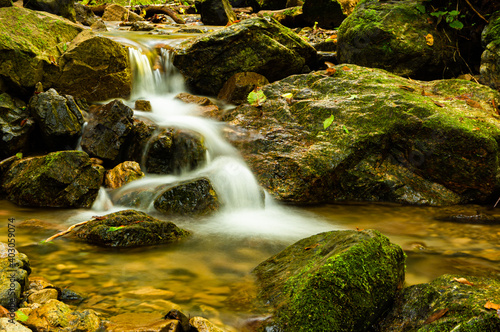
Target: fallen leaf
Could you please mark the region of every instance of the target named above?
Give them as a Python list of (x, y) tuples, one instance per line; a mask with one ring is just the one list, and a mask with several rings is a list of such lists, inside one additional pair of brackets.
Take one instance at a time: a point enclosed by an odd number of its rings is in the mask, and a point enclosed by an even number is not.
[(359, 232), (365, 230), (357, 227), (356, 227), (356, 230)]
[(351, 69), (349, 67), (345, 66), (342, 68), (344, 71), (351, 71)]
[(421, 94), (424, 96), (432, 96), (432, 94), (427, 92), (423, 89), (422, 90)]
[(475, 285), (473, 283), (468, 281), (467, 279), (463, 278), (453, 278), (453, 280), (462, 284), (471, 286)]
[(476, 127), (471, 130), (473, 131), (478, 131), (481, 129), (478, 127)]
[(5, 308), (4, 307), (0, 305), (0, 317), (9, 317), (10, 311)]
[(491, 102), (494, 109), (497, 113), (498, 114), (500, 115), (500, 112), (496, 105), (494, 98), (493, 100), (492, 98)]
[(433, 102), (436, 106), (441, 107), (441, 108), (445, 106), (444, 104), (434, 101)]
[(433, 46), (434, 42), (434, 39), (432, 35), (430, 34), (426, 35), (425, 37), (427, 45), (432, 46)]
[(415, 89), (408, 86), (403, 85), (399, 85), (399, 88), (407, 91), (414, 92), (415, 90)]
[(323, 63), (329, 68), (333, 68), (335, 65), (333, 63), (326, 61)]
[(293, 98), (293, 93), (285, 93), (280, 96), (287, 99), (289, 99)]
[(327, 74), (325, 75), (332, 76), (336, 71), (336, 69), (334, 68), (327, 68), (325, 72)]
[(484, 308), (489, 309), (500, 310), (500, 304), (496, 304), (489, 301), (488, 300), (484, 306)]
[(467, 102), (466, 103), (470, 106), (476, 108), (482, 109), (482, 107), (479, 102), (472, 100), (473, 99), (469, 99), (465, 101)]
[(304, 248), (304, 250), (309, 250), (315, 248), (319, 246), (319, 243), (315, 243), (317, 244), (314, 244), (310, 246)]
[(23, 127), (26, 123), (28, 119), (24, 119), (20, 122), (20, 126)]
[(433, 322), (439, 319), (445, 315), (448, 311), (450, 309), (446, 308), (444, 309), (439, 310), (430, 316), (424, 323), (424, 324), (428, 324)]

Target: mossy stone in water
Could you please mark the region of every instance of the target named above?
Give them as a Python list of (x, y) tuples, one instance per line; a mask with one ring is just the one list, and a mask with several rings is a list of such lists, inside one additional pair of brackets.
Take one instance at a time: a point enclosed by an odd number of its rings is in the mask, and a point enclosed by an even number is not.
[(160, 220), (150, 216), (143, 212), (131, 210), (125, 210), (99, 217), (91, 220), (77, 229), (74, 233), (75, 236), (88, 242), (108, 247), (133, 247), (163, 244), (177, 241), (190, 235), (189, 231), (177, 227), (174, 223)]

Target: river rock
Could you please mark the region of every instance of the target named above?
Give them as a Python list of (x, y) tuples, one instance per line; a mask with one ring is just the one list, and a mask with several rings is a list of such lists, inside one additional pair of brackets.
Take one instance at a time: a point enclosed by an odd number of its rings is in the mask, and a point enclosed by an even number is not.
[(198, 332), (223, 332), (225, 331), (221, 329), (216, 326), (208, 320), (202, 317), (194, 317), (189, 320), (190, 325), (195, 328)]
[(454, 30), (446, 26), (444, 31), (437, 30), (434, 24), (429, 24), (434, 18), (427, 13), (421, 13), (416, 6), (421, 2), (416, 0), (394, 1), (365, 0), (360, 2), (352, 14), (343, 21), (338, 31), (338, 55), (339, 63), (350, 63), (370, 67), (382, 68), (402, 76), (408, 76), (419, 79), (436, 79), (441, 78), (445, 75), (450, 76), (459, 73), (458, 62), (455, 62), (455, 35)]
[(56, 15), (61, 16), (72, 21), (72, 22), (76, 22), (75, 4), (75, 0), (23, 0), (23, 4), (24, 8), (51, 13)]
[(144, 151), (147, 146), (149, 141), (158, 128), (158, 126), (153, 122), (147, 119), (139, 119), (134, 116), (132, 128), (125, 143), (126, 147), (124, 148), (125, 152), (125, 156), (124, 159), (128, 160), (132, 160), (142, 164), (144, 164)]
[(106, 7), (102, 16), (102, 21), (121, 21), (136, 22), (145, 20), (142, 17), (120, 5), (116, 4), (111, 4)]
[(286, 8), (288, 0), (256, 0), (259, 10), (277, 10)]
[(13, 321), (9, 318), (3, 317), (5, 318), (0, 318), (0, 331), (19, 332), (32, 332), (32, 330), (28, 328), (21, 324), (16, 320)]
[(496, 40), (500, 39), (500, 11), (498, 11), (494, 13), (489, 17), (489, 22), (485, 27), (482, 32), (481, 37), (481, 42), (483, 47), (485, 47), (492, 42)]
[(174, 223), (160, 220), (152, 217), (143, 212), (131, 210), (125, 210), (99, 217), (91, 220), (74, 231), (75, 236), (88, 242), (108, 247), (132, 247), (163, 244), (177, 241), (190, 235), (190, 232), (177, 227)]
[(256, 88), (261, 87), (269, 83), (266, 77), (257, 73), (251, 72), (244, 72), (242, 73), (237, 73), (230, 77), (224, 84), (217, 97), (218, 99), (223, 100), (230, 103), (239, 104), (247, 102), (248, 94)]
[(338, 28), (346, 17), (346, 15), (342, 7), (341, 0), (305, 0), (302, 8), (303, 12), (304, 18), (310, 25), (314, 25), (316, 21), (319, 27), (326, 29), (331, 29)]
[(3, 178), (2, 188), (7, 194), (7, 199), (21, 206), (46, 207), (90, 207), (97, 196), (103, 177), (103, 169), (99, 166), (92, 166), (88, 155), (81, 151), (64, 151), (56, 152), (43, 156), (25, 158), (14, 162)]
[[(19, 253), (14, 247), (14, 252), (8, 250), (13, 248), (6, 243), (1, 242), (0, 245), (0, 305), (9, 310), (13, 309), (16, 310), (18, 306), (22, 292), (28, 288), (28, 277), (31, 272), (30, 264), (28, 258), (24, 253)], [(13, 253), (14, 257), (10, 257), (8, 256)], [(13, 239), (10, 236), (9, 239)]]
[(201, 17), (201, 21), (206, 25), (213, 25), (224, 26), (230, 22), (236, 21), (236, 15), (233, 11), (231, 5), (228, 0), (196, 0), (195, 5), (197, 12)]
[(16, 153), (24, 151), (27, 145), (30, 133), (33, 128), (34, 121), (30, 116), (29, 110), (26, 108), (26, 104), (20, 99), (12, 97), (6, 93), (0, 93), (0, 159), (1, 159), (11, 156)]
[(133, 122), (133, 110), (124, 104), (119, 100), (114, 100), (102, 106), (91, 112), (89, 122), (83, 131), (81, 143), (82, 149), (91, 156), (96, 157), (115, 164), (119, 162), (124, 149), (124, 143), (132, 128)]
[(500, 90), (500, 11), (493, 14), (490, 18), (490, 22), (485, 28), (482, 33), (481, 40), (485, 49), (481, 56), (480, 77), (480, 82), (497, 90)]
[(154, 208), (166, 214), (183, 215), (205, 215), (218, 210), (220, 204), (216, 193), (209, 180), (205, 178), (199, 178), (181, 183), (167, 189), (158, 188), (157, 191), (162, 190), (163, 192), (158, 196), (154, 202)]
[(106, 187), (113, 189), (119, 188), (125, 184), (138, 179), (144, 177), (144, 174), (141, 170), (139, 163), (132, 161), (126, 161), (116, 166), (111, 170), (107, 171), (105, 175), (105, 183)]
[(500, 281), (496, 279), (454, 275), (444, 275), (429, 283), (415, 285), (405, 288), (398, 294), (393, 308), (377, 330), (382, 332), (395, 331), (466, 331), (475, 332), (500, 330), (500, 319), (496, 310), (484, 308), (489, 303), (500, 304)]
[(31, 96), (36, 83), (41, 82), (49, 67), (57, 67), (53, 64), (58, 60), (60, 53), (59, 48), (73, 40), (83, 28), (63, 18), (44, 12), (39, 12), (14, 6), (14, 7), (3, 8), (0, 12), (0, 30), (2, 34), (0, 41), (0, 47), (2, 51), (0, 55), (0, 79), (6, 82), (8, 90), (19, 97)]
[(98, 16), (94, 14), (90, 7), (87, 6), (80, 3), (75, 3), (75, 5), (76, 21), (86, 26), (91, 26), (99, 20)]
[(256, 276), (261, 289), (260, 295), (264, 301), (268, 301), (274, 309), (274, 323), (279, 330), (288, 331), (365, 331), (389, 309), (399, 289), (403, 286), (405, 271), (405, 255), (402, 249), (375, 230), (363, 231), (334, 231), (322, 233), (299, 241), (257, 266), (253, 272)]
[(149, 141), (149, 146), (146, 152), (145, 162), (147, 173), (168, 174), (179, 173), (192, 170), (203, 164), (206, 160), (206, 150), (204, 145), (202, 136), (195, 132), (189, 130), (170, 128), (162, 131)]
[[(228, 137), (238, 146), (263, 187), (279, 200), (296, 203), (314, 203), (344, 200), (378, 200), (412, 204), (449, 205), (474, 201), (485, 202), (499, 189), (496, 180), (499, 155), (499, 148), (496, 138), (500, 133), (497, 109), (492, 104), (499, 105), (500, 93), (485, 86), (462, 80), (440, 80), (427, 82), (404, 79), (379, 69), (372, 69), (355, 66), (338, 65), (327, 71), (298, 75), (264, 86), (262, 90), (267, 99), (261, 107), (242, 105), (226, 117), (230, 124), (241, 128), (239, 135)], [(332, 123), (325, 129), (325, 122), (328, 118)], [(286, 93), (292, 93), (292, 98), (281, 97)]]
[(35, 120), (40, 131), (45, 144), (45, 147), (52, 151), (59, 150), (75, 149), (77, 142), (80, 137), (84, 120), (82, 112), (72, 96), (60, 96), (55, 89), (50, 89), (46, 92), (36, 94), (30, 99), (29, 106), (29, 110)]
[(198, 94), (217, 95), (225, 82), (233, 75), (239, 72), (255, 72), (265, 76), (271, 82), (306, 70), (307, 66), (313, 66), (316, 59), (316, 51), (296, 34), (271, 18), (251, 18), (222, 29), (209, 33), (181, 44), (175, 51), (174, 64), (186, 78), (188, 85)]

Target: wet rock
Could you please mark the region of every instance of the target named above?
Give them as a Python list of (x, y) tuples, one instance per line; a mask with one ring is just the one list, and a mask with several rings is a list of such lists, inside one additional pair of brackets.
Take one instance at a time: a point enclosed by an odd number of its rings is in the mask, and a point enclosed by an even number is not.
[[(240, 149), (263, 187), (280, 200), (296, 203), (330, 202), (344, 200), (374, 200), (442, 206), (474, 201), (485, 202), (495, 193), (499, 149), (496, 138), (500, 133), (497, 113), (491, 101), (498, 105), (500, 96), (497, 92), (485, 86), (462, 80), (442, 80), (426, 82), (405, 79), (377, 69), (371, 69), (350, 65), (333, 66), (335, 73), (329, 76), (324, 72), (294, 76), (262, 87), (267, 99), (261, 108), (242, 105), (224, 118), (229, 124), (241, 128), (237, 135), (229, 137)], [(288, 100), (281, 96), (290, 92), (294, 97)], [(325, 129), (323, 124), (328, 118), (333, 122)]]
[(277, 10), (286, 8), (288, 0), (256, 0), (259, 9), (262, 10)]
[(147, 23), (141, 22), (135, 22), (131, 25), (130, 30), (131, 31), (151, 31), (155, 29), (155, 27)]
[(199, 332), (223, 332), (225, 331), (221, 329), (216, 326), (208, 320), (202, 317), (194, 317), (189, 320), (190, 325), (195, 328)]
[(98, 32), (99, 31), (108, 31), (108, 30), (104, 22), (100, 19), (99, 20), (91, 25), (91, 29), (94, 31)]
[(488, 44), (485, 49), (481, 56), (480, 78), (481, 83), (487, 85), (496, 90), (500, 90), (500, 38)]
[(147, 148), (149, 141), (158, 128), (156, 124), (151, 121), (147, 119), (139, 119), (134, 116), (132, 128), (125, 143), (125, 156), (123, 159), (135, 161), (143, 165), (145, 160), (145, 155), (144, 153)]
[[(4, 81), (12, 93), (22, 97), (30, 96), (36, 83), (41, 81), (50, 67), (58, 68), (52, 63), (58, 62), (59, 55), (57, 49), (75, 38), (82, 28), (76, 24), (45, 12), (39, 12), (13, 6), (4, 8), (0, 12), (0, 30), (4, 37), (0, 39), (0, 47), (3, 51), (0, 55), (0, 79)], [(19, 32), (18, 22), (22, 22), (22, 33)]]
[(264, 301), (269, 301), (274, 309), (274, 325), (281, 330), (292, 331), (297, 330), (320, 331), (366, 331), (389, 308), (404, 280), (405, 258), (403, 250), (377, 231), (367, 230), (365, 231), (335, 231), (318, 234), (299, 241), (257, 266), (253, 273), (257, 276), (261, 289), (260, 293)]
[(214, 103), (207, 97), (201, 96), (197, 96), (189, 93), (183, 92), (176, 95), (175, 98), (180, 100), (186, 103), (190, 103), (195, 104), (201, 106), (205, 106), (214, 105)]
[(37, 126), (40, 131), (45, 144), (45, 147), (52, 151), (75, 149), (77, 142), (80, 137), (84, 120), (82, 112), (72, 96), (60, 96), (55, 89), (50, 89), (46, 92), (36, 94), (30, 99), (29, 106), (29, 110), (36, 121)]
[(147, 112), (151, 112), (152, 111), (152, 107), (150, 101), (144, 100), (136, 100), (135, 102), (134, 109), (141, 111)]
[(0, 243), (0, 305), (10, 310), (17, 310), (21, 295), (28, 285), (28, 276), (31, 272), (30, 264), (28, 258), (25, 254), (19, 252), (11, 247), (9, 247), (7, 243)]
[(99, 20), (99, 17), (93, 13), (93, 11), (87, 6), (77, 2), (77, 3), (74, 4), (76, 16), (76, 21), (86, 26), (91, 26)]
[(103, 216), (91, 220), (77, 229), (74, 233), (75, 236), (88, 242), (109, 247), (133, 247), (168, 243), (177, 241), (186, 237), (191, 233), (187, 231), (179, 228), (171, 222), (163, 221), (152, 217), (142, 212), (131, 210), (125, 210)]
[(224, 84), (217, 97), (217, 98), (228, 102), (236, 104), (246, 103), (247, 101), (248, 94), (256, 88), (261, 87), (269, 83), (266, 77), (257, 73), (251, 72), (244, 72), (242, 73), (237, 73), (230, 77)]
[(224, 26), (230, 22), (236, 21), (236, 15), (233, 11), (231, 5), (228, 0), (196, 0), (195, 3), (196, 11), (200, 14), (202, 23), (206, 25), (211, 25)]
[(166, 314), (165, 319), (174, 319), (178, 321), (180, 326), (181, 326), (183, 331), (190, 331), (191, 328), (189, 319), (185, 314), (178, 310), (174, 309), (172, 309)]
[(444, 27), (444, 32), (436, 30), (435, 25), (428, 22), (433, 22), (433, 17), (426, 13), (422, 13), (416, 9), (416, 1), (379, 2), (378, 0), (367, 0), (359, 3), (352, 14), (343, 21), (338, 31), (338, 58), (340, 63), (350, 63), (370, 67), (381, 68), (402, 76), (408, 76), (419, 79), (438, 79), (447, 76), (455, 76), (460, 73), (459, 64), (452, 55), (455, 51), (455, 33), (452, 28)]
[(56, 289), (52, 288), (48, 288), (42, 290), (36, 291), (29, 295), (28, 298), (28, 303), (38, 303), (43, 304), (52, 299), (58, 300), (58, 292)]
[(34, 121), (30, 117), (30, 113), (26, 108), (26, 104), (21, 100), (12, 97), (6, 93), (2, 93), (0, 96), (0, 159), (1, 159), (11, 156), (16, 153), (24, 151), (27, 145), (30, 132), (33, 128)]
[(64, 303), (77, 305), (84, 301), (85, 300), (85, 296), (79, 293), (67, 288), (65, 288), (61, 290), (61, 291), (58, 299)]
[(82, 149), (90, 155), (97, 157), (111, 163), (118, 163), (124, 148), (124, 143), (132, 128), (132, 124), (133, 110), (118, 100), (113, 101), (100, 107), (91, 113), (88, 123), (83, 132), (81, 143)]
[(0, 8), (6, 7), (10, 7), (14, 5), (13, 4), (12, 0), (0, 0)]
[(255, 72), (266, 76), (267, 80), (274, 81), (294, 74), (301, 73), (308, 66), (313, 66), (316, 58), (316, 51), (292, 31), (270, 18), (252, 18), (191, 40), (184, 43), (175, 51), (174, 64), (187, 79), (187, 83), (196, 93), (212, 95), (217, 95), (225, 82), (233, 75), (240, 72)]
[(459, 223), (474, 224), (500, 224), (500, 215), (495, 209), (491, 210), (488, 210), (483, 207), (471, 205), (467, 205), (465, 206), (453, 206), (445, 208), (439, 210), (439, 213), (435, 217), (436, 220), (447, 221)]
[[(174, 186), (163, 191), (154, 202), (154, 208), (166, 214), (185, 215), (203, 215), (211, 213), (218, 210), (220, 204), (216, 193), (209, 180), (205, 178), (198, 178)], [(157, 190), (163, 190), (161, 187)]]
[(72, 331), (91, 332), (97, 331), (100, 325), (100, 320), (97, 315), (93, 310), (73, 311), (69, 306), (64, 303), (54, 299), (50, 299), (46, 303), (39, 307), (37, 307), (30, 312), (28, 320), (25, 323), (28, 327), (36, 331), (59, 332), (68, 332)]
[(7, 194), (7, 199), (21, 206), (48, 207), (90, 207), (97, 196), (98, 191), (103, 179), (103, 172), (102, 167), (95, 167), (90, 164), (90, 159), (85, 152), (77, 151), (64, 151), (60, 152), (54, 152), (44, 156), (26, 158), (14, 162), (3, 178), (2, 188)]
[(184, 332), (180, 326), (179, 321), (172, 319), (163, 319), (159, 314), (145, 313), (127, 313), (125, 314), (121, 314), (110, 318), (109, 322), (106, 326), (106, 331), (113, 332), (132, 332), (141, 331), (160, 332), (165, 331), (180, 332)]
[(107, 171), (105, 175), (105, 184), (107, 188), (115, 189), (120, 187), (127, 183), (144, 177), (144, 174), (141, 170), (140, 166), (137, 162), (131, 161), (126, 161), (118, 165), (111, 170)]
[(315, 24), (315, 21), (321, 27), (327, 29), (333, 29), (339, 27), (345, 18), (347, 17), (342, 7), (341, 0), (305, 0), (302, 8), (303, 12), (304, 18), (311, 26)]
[(108, 6), (107, 5), (102, 16), (102, 21), (122, 21), (135, 22), (142, 21), (145, 19), (131, 11), (128, 10), (124, 7), (117, 4), (112, 4)]
[[(404, 289), (398, 294), (393, 308), (382, 322), (377, 330), (382, 332), (391, 331), (468, 331), (472, 332), (489, 331), (500, 331), (500, 320), (495, 310), (488, 310), (484, 308), (487, 302), (500, 303), (500, 283), (499, 279), (480, 278), (467, 276), (445, 275), (436, 279), (430, 283), (414, 285)], [(469, 285), (463, 282), (469, 282), (474, 285)]]
[(277, 21), (281, 24), (287, 27), (291, 28), (302, 27), (309, 24), (305, 21), (302, 9), (302, 6), (293, 7), (279, 10), (265, 10), (259, 11), (258, 16), (271, 16)]
[(181, 129), (165, 129), (149, 141), (149, 146), (146, 151), (145, 162), (147, 173), (164, 174), (170, 174), (193, 170), (203, 164), (206, 159), (206, 150), (201, 135), (193, 131)]
[(42, 11), (54, 14), (68, 19), (72, 21), (72, 22), (76, 22), (75, 4), (74, 0), (23, 0), (23, 4), (24, 8), (26, 8), (38, 11)]
[(3, 317), (5, 318), (0, 318), (0, 331), (19, 332), (32, 332), (32, 330), (27, 328), (21, 324), (16, 320), (10, 320), (10, 318), (7, 318)]

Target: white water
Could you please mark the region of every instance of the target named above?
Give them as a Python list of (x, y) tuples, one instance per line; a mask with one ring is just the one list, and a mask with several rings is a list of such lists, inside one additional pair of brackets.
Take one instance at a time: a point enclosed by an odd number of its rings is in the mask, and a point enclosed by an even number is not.
[(173, 127), (187, 129), (200, 133), (204, 138), (204, 143), (207, 150), (207, 163), (198, 169), (176, 175), (159, 175), (147, 174), (143, 179), (137, 180), (111, 192), (109, 196), (102, 190), (93, 207), (93, 211), (110, 212), (128, 207), (111, 206), (111, 201), (116, 202), (128, 193), (138, 189), (151, 191), (150, 200), (138, 207), (151, 213), (155, 196), (161, 193), (154, 189), (163, 184), (174, 184), (178, 182), (203, 176), (209, 178), (222, 204), (222, 210), (210, 217), (200, 219), (195, 227), (197, 231), (214, 234), (227, 234), (233, 236), (256, 236), (284, 240), (297, 239), (332, 229), (332, 225), (322, 221), (311, 214), (278, 205), (266, 194), (264, 203), (264, 192), (257, 183), (256, 179), (239, 154), (223, 137), (221, 133), (224, 124), (210, 119), (200, 117), (195, 107), (175, 99), (175, 95), (184, 90), (182, 78), (173, 67), (169, 53), (163, 49), (156, 60), (149, 57), (140, 49), (130, 47), (129, 51), (134, 78), (133, 93), (127, 104), (132, 107), (136, 99), (145, 99), (151, 102), (152, 112), (135, 111), (135, 116), (149, 119), (161, 127)]

